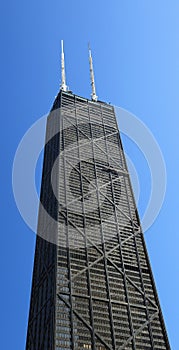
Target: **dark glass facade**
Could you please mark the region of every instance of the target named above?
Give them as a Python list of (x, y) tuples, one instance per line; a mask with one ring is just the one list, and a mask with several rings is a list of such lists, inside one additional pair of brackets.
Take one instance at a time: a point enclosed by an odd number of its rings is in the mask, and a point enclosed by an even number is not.
[(153, 349), (158, 350), (170, 349), (163, 319), (134, 199), (127, 167), (113, 106), (100, 102), (94, 102), (61, 90), (57, 97), (47, 121), (46, 139), (41, 190), (41, 198), (35, 256), (26, 350), (83, 350), (87, 349), (100, 350), (108, 349), (145, 350)]

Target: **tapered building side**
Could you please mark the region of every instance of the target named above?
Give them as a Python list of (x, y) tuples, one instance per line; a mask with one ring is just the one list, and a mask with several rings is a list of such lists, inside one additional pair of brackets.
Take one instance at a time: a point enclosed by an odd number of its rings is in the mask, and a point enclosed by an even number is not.
[(61, 89), (55, 101), (47, 122), (41, 192), (41, 204), (39, 210), (39, 216), (29, 317), (26, 350), (83, 350), (87, 349), (100, 350), (108, 349), (145, 350), (153, 349), (158, 350), (170, 349), (163, 319), (147, 253), (133, 194), (114, 109), (112, 105), (83, 98)]

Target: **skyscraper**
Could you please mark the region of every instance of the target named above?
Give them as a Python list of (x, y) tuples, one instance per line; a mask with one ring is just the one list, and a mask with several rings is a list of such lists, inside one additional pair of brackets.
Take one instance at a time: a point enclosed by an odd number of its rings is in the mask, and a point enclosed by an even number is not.
[(91, 52), (89, 57), (92, 89), (92, 100), (77, 96), (67, 89), (65, 78), (63, 46), (62, 48), (62, 79), (61, 88), (55, 100), (47, 121), (40, 204), (30, 309), (28, 327), (26, 350), (45, 350), (86, 349), (101, 350), (108, 349), (147, 350), (152, 349), (159, 350), (170, 349), (158, 298), (134, 198), (115, 114), (114, 107), (104, 102), (97, 101), (94, 80)]

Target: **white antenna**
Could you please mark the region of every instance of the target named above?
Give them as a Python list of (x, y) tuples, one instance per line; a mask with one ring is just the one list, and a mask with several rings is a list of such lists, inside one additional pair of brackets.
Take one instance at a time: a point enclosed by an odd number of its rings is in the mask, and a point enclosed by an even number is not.
[(90, 46), (88, 43), (89, 55), (90, 72), (91, 84), (92, 90), (91, 97), (93, 101), (97, 101), (97, 98), (95, 86), (94, 74), (93, 67), (92, 56)]
[(67, 91), (67, 88), (65, 74), (65, 64), (64, 53), (63, 44), (63, 40), (61, 40), (61, 84), (60, 86), (61, 90), (66, 91)]

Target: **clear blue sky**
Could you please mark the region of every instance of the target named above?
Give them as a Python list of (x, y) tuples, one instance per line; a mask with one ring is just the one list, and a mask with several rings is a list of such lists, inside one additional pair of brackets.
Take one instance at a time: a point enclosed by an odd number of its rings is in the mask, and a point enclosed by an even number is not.
[[(1, 211), (2, 216), (0, 259), (1, 277), (0, 300), (1, 304), (0, 311), (1, 350), (24, 350), (28, 315), (35, 239), (35, 234), (27, 227), (17, 210), (13, 197), (11, 182), (12, 162), (18, 143), (28, 128), (40, 117), (49, 111), (60, 84), (60, 39), (64, 39), (65, 45), (67, 78), (72, 92), (90, 98), (90, 92), (87, 44), (89, 40), (93, 51), (97, 92), (100, 99), (125, 108), (141, 119), (150, 129), (159, 143), (166, 162), (168, 182), (164, 205), (155, 223), (145, 234), (147, 245), (164, 317), (172, 349), (179, 350), (178, 323), (179, 308), (178, 251), (179, 244), (178, 225), (178, 174), (179, 166), (178, 155), (179, 143), (178, 128), (179, 62), (179, 1), (147, 0), (124, 1), (120, 0), (106, 1), (99, 0), (83, 1), (35, 0), (28, 1), (17, 0), (13, 2), (1, 2), (0, 8), (1, 12), (1, 74)], [(139, 208), (141, 213), (151, 184), (143, 183)], [(132, 158), (135, 153), (132, 143), (124, 139), (125, 149)], [(141, 172), (140, 157), (132, 160)]]

